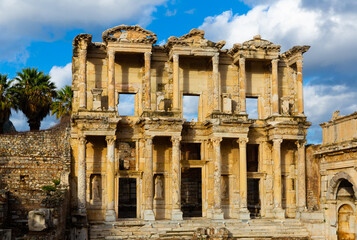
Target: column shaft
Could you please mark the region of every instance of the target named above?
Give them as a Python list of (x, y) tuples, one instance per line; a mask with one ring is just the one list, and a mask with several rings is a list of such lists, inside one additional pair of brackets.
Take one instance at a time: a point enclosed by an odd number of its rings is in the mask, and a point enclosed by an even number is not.
[(144, 96), (145, 102), (145, 110), (151, 110), (151, 52), (146, 52), (144, 53), (145, 67), (145, 79), (144, 88), (144, 92), (145, 98)]
[(220, 144), (223, 138), (219, 137), (213, 137), (212, 140), (215, 155), (214, 168), (214, 206), (213, 219), (224, 219), (223, 215), (221, 203), (221, 153), (221, 149)]
[(219, 102), (220, 93), (219, 74), (219, 53), (217, 53), (212, 57), (213, 71), (213, 97), (214, 99), (213, 110), (219, 112), (220, 110), (220, 100)]
[(145, 200), (144, 220), (155, 220), (155, 217), (153, 211), (153, 192), (154, 188), (153, 183), (153, 142), (152, 137), (147, 137), (146, 139), (145, 146), (146, 150), (145, 169), (144, 175), (145, 185), (145, 194), (144, 192)]
[(84, 109), (88, 108), (87, 107), (87, 98), (86, 93), (87, 89), (86, 78), (86, 68), (87, 54), (87, 50), (86, 48), (84, 49), (79, 49), (79, 77), (78, 75), (79, 83), (79, 108)]
[[(107, 151), (106, 172), (106, 186), (107, 200), (106, 215), (105, 217), (106, 221), (114, 221), (116, 220), (115, 207), (115, 200), (114, 196), (115, 192), (115, 144), (116, 136), (108, 136), (106, 137), (107, 145)], [(119, 215), (120, 217), (120, 212)]]
[(172, 214), (171, 219), (174, 220), (182, 220), (181, 201), (181, 176), (180, 155), (181, 157), (180, 150), (180, 145), (181, 137), (179, 136), (174, 136), (171, 138), (172, 144), (172, 184), (171, 188), (172, 192)]
[(175, 111), (179, 111), (180, 96), (180, 92), (179, 85), (180, 87), (179, 80), (179, 55), (177, 54), (173, 54), (173, 110)]
[(284, 218), (285, 213), (283, 212), (282, 207), (282, 191), (281, 170), (281, 144), (283, 140), (281, 139), (273, 139), (273, 172), (274, 170), (273, 176), (274, 174), (273, 178), (274, 184), (273, 182), (274, 192), (274, 212), (276, 217), (279, 218)]
[(114, 111), (115, 109), (115, 51), (111, 50), (108, 50), (108, 110), (110, 111)]
[(272, 115), (279, 115), (279, 102), (278, 83), (278, 59), (273, 59), (272, 62), (272, 76), (271, 74), (272, 82)]
[(297, 67), (297, 80), (296, 78), (297, 83), (297, 87), (298, 109), (298, 114), (299, 114), (303, 115), (304, 113), (303, 93), (303, 78), (302, 74), (303, 64), (302, 60), (298, 60), (296, 63)]
[(245, 58), (239, 58), (239, 86), (240, 104), (240, 112), (242, 113), (246, 113), (246, 77), (245, 62)]
[(297, 141), (298, 153), (298, 157), (297, 168), (298, 172), (297, 183), (298, 189), (297, 193), (298, 195), (298, 208), (301, 212), (305, 209), (306, 205), (306, 179), (305, 181), (306, 174), (305, 155), (305, 140), (303, 141)]
[(79, 213), (81, 213), (85, 214), (86, 212), (86, 140), (85, 136), (80, 136), (79, 138), (78, 151), (78, 187), (77, 191), (78, 197), (78, 205)]
[(251, 217), (247, 208), (247, 166), (246, 145), (249, 139), (245, 138), (241, 138), (238, 140), (239, 146), (239, 173), (240, 199), (241, 197), (240, 204), (240, 209), (239, 214), (240, 219), (248, 219)]

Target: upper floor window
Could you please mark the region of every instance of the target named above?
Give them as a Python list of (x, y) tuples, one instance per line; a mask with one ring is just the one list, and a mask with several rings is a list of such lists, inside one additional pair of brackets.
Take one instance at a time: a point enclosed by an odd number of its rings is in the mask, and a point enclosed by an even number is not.
[(256, 97), (246, 97), (246, 110), (249, 119), (258, 119), (258, 98)]
[(126, 116), (134, 116), (135, 114), (135, 95), (137, 94), (129, 93), (119, 93), (119, 100), (118, 109), (119, 115)]
[(188, 121), (193, 121), (197, 122), (198, 120), (198, 114), (199, 100), (200, 96), (194, 95), (183, 95), (183, 118), (184, 118)]

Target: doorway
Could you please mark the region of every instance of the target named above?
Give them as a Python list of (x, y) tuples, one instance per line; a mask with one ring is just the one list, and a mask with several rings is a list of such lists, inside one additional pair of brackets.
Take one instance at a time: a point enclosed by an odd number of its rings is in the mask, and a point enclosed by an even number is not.
[(350, 226), (353, 221), (353, 210), (351, 206), (346, 204), (344, 204), (339, 208), (338, 215), (338, 240), (355, 240), (355, 234), (353, 233), (353, 229), (351, 229), (351, 226)]
[(250, 217), (252, 218), (256, 218), (260, 217), (261, 203), (259, 195), (259, 180), (261, 179), (249, 179), (248, 177), (247, 182), (247, 201), (248, 209), (250, 213)]
[(119, 178), (119, 200), (118, 209), (119, 215), (118, 213), (118, 218), (136, 218), (137, 208), (137, 204), (136, 183), (136, 178)]
[(202, 179), (201, 168), (182, 168), (181, 177), (181, 209), (183, 213), (183, 217), (202, 217)]

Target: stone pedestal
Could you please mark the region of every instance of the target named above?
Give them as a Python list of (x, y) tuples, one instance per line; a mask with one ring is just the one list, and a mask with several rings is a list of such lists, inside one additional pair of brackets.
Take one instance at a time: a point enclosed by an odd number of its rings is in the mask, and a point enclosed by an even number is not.
[(171, 216), (171, 220), (183, 220), (183, 214), (181, 210), (179, 209), (172, 209)]

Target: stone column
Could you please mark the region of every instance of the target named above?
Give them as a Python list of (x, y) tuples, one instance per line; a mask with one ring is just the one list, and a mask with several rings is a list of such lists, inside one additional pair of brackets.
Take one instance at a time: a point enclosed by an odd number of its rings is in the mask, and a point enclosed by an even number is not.
[(108, 50), (108, 61), (107, 65), (108, 69), (108, 110), (110, 111), (114, 111), (115, 109), (115, 51), (113, 50)]
[(110, 222), (116, 220), (115, 205), (115, 196), (114, 198), (115, 192), (115, 146), (116, 136), (106, 136), (107, 146), (107, 151), (106, 172), (106, 184), (107, 202), (105, 218), (105, 220)]
[(282, 191), (281, 170), (281, 144), (283, 140), (281, 139), (273, 139), (273, 173), (274, 203), (274, 208), (273, 210), (275, 217), (280, 219), (285, 217), (285, 213), (283, 209), (282, 208)]
[(180, 90), (179, 85), (180, 87), (179, 80), (179, 55), (177, 54), (173, 54), (173, 110), (176, 111), (180, 111), (179, 105), (180, 101)]
[(297, 95), (298, 103), (297, 101), (298, 109), (298, 114), (300, 115), (304, 115), (304, 111), (303, 94), (303, 75), (302, 77), (303, 62), (302, 60), (298, 60), (296, 63), (297, 67), (297, 77), (296, 82), (297, 80)]
[(78, 209), (80, 214), (82, 214), (86, 215), (86, 141), (86, 137), (83, 135), (78, 138), (79, 141), (78, 146), (78, 186), (77, 190), (78, 198)]
[(151, 136), (147, 136), (145, 140), (146, 155), (145, 164), (144, 180), (145, 182), (145, 194), (144, 192), (145, 200), (144, 220), (155, 220), (155, 216), (153, 210), (153, 192), (154, 188), (153, 183), (153, 141)]
[(240, 201), (240, 205), (239, 218), (242, 219), (250, 219), (250, 214), (247, 208), (247, 166), (246, 149), (246, 145), (249, 139), (245, 138), (241, 138), (238, 140), (239, 146), (239, 176), (240, 196), (241, 200)]
[(87, 44), (86, 42), (82, 42), (80, 45), (79, 50), (79, 56), (78, 54), (79, 62), (79, 74), (78, 78), (79, 82), (79, 108), (82, 109), (86, 109), (87, 107), (87, 93), (86, 95), (87, 90), (86, 69), (87, 69), (86, 65), (87, 57)]
[(305, 153), (305, 148), (306, 140), (301, 140), (303, 141), (298, 141), (296, 142), (298, 150), (297, 172), (297, 203), (298, 211), (302, 212), (306, 207), (306, 179), (305, 181), (306, 174)]
[(214, 168), (214, 209), (212, 217), (214, 219), (224, 219), (224, 217), (221, 204), (221, 151), (220, 144), (223, 138), (219, 137), (215, 137), (211, 139), (212, 141), (215, 155)]
[(219, 101), (220, 96), (220, 92), (219, 75), (219, 69), (218, 71), (219, 63), (219, 53), (217, 53), (212, 57), (213, 71), (213, 96), (214, 102), (213, 107), (213, 111), (219, 112), (220, 110), (220, 99)]
[(173, 136), (172, 138), (171, 136), (172, 146), (172, 180), (171, 184), (172, 198), (172, 212), (171, 219), (174, 220), (182, 220), (183, 218), (183, 214), (181, 210), (181, 176), (180, 155), (181, 157), (180, 149), (180, 145), (181, 137), (179, 136)]
[(272, 115), (279, 115), (279, 102), (278, 83), (278, 59), (273, 59), (272, 62), (272, 76), (271, 74), (272, 82)]
[(240, 59), (239, 57), (239, 86), (240, 104), (240, 113), (245, 114), (246, 112), (246, 77), (245, 62), (245, 58), (241, 57)]
[(144, 53), (145, 67), (145, 75), (144, 92), (145, 96), (144, 98), (145, 104), (144, 109), (147, 110), (151, 110), (151, 52), (146, 52)]

